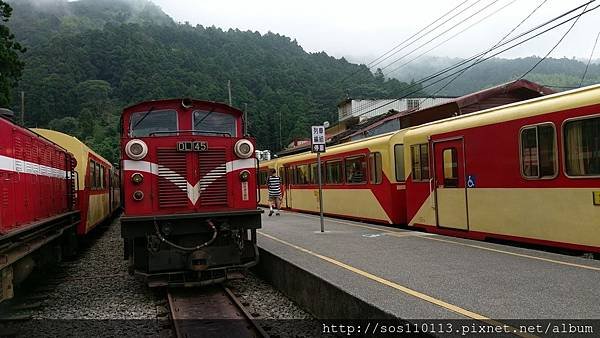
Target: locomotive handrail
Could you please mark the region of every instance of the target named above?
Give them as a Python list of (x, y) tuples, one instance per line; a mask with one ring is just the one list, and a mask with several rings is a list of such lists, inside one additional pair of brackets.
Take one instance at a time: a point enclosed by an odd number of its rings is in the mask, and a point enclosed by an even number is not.
[(213, 223), (209, 220), (207, 220), (207, 223), (213, 232), (212, 238), (208, 241), (202, 244), (198, 245), (194, 247), (184, 247), (171, 242), (162, 236), (157, 222), (154, 218), (154, 224), (156, 233), (160, 240), (165, 243), (177, 249), (184, 251), (193, 251), (198, 250), (211, 244), (216, 240), (217, 234), (217, 229)]
[(158, 131), (149, 133), (149, 136), (153, 136), (157, 134), (161, 134), (182, 133), (194, 133), (194, 132), (198, 133), (213, 134), (226, 136), (231, 137), (231, 133), (227, 132), (206, 131), (200, 130), (177, 130), (173, 131)]

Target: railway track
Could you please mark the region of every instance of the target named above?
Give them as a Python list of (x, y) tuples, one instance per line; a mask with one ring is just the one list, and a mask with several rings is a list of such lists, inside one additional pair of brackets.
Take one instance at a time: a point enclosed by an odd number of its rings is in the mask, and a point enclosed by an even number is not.
[(167, 293), (170, 310), (176, 337), (193, 337), (197, 336), (210, 337), (220, 337), (225, 335), (229, 337), (268, 337), (268, 335), (245, 309), (229, 289), (223, 286), (217, 286), (205, 289), (185, 288), (169, 289)]

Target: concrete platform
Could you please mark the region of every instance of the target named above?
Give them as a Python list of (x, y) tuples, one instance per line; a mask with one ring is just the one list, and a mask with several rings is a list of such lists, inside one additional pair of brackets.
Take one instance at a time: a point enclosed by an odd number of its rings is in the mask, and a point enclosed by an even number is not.
[[(522, 319), (600, 319), (600, 261), (586, 259), (509, 246), (442, 236), (330, 218), (325, 219), (325, 232), (321, 234), (318, 216), (283, 211), (281, 216), (263, 216), (263, 228), (259, 231), (258, 242), (261, 249), (333, 285), (356, 298), (358, 302), (369, 304), (380, 310), (382, 314), (404, 319), (487, 319), (491, 318)], [(305, 298), (322, 296), (321, 291), (312, 289), (301, 290)], [(284, 280), (289, 276), (279, 276)], [(336, 304), (324, 304), (330, 307)]]

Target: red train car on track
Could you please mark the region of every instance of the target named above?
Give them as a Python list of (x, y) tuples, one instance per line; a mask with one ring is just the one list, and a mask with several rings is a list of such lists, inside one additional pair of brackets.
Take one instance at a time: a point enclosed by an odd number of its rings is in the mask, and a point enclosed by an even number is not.
[[(76, 159), (68, 151), (47, 139), (25, 128), (19, 126), (11, 121), (12, 112), (3, 109), (0, 114), (0, 257), (1, 285), (2, 289), (1, 300), (13, 297), (13, 285), (23, 280), (32, 271), (33, 267), (48, 258), (43, 249), (54, 250), (58, 247), (70, 251), (69, 245), (75, 237), (76, 226), (79, 222), (80, 214), (76, 209), (75, 178), (74, 170), (76, 165)], [(28, 254), (37, 252), (37, 258)]]
[(130, 260), (130, 270), (151, 286), (170, 285), (202, 285), (221, 281), (238, 276), (237, 272), (257, 263), (256, 231), (261, 225), (260, 211), (257, 207), (257, 162), (254, 156), (254, 141), (243, 134), (243, 112), (224, 104), (190, 99), (143, 102), (124, 109), (121, 120), (121, 142), (124, 215), (121, 219), (125, 258)]

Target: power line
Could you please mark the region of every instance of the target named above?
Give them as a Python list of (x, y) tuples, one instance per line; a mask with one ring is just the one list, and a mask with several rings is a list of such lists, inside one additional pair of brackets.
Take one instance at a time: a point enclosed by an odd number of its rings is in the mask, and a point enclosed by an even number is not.
[[(397, 53), (398, 51), (386, 57), (387, 53), (388, 54), (392, 52), (396, 49), (412, 39), (431, 26), (446, 16), (453, 12), (470, 0), (465, 0), (433, 21), (423, 28), (398, 44), (389, 50), (366, 65), (369, 70)], [(417, 41), (437, 28), (445, 23), (451, 19), (448, 19), (428, 32), (424, 35), (401, 49), (401, 50), (409, 46)], [(352, 73), (341, 80), (340, 79), (340, 83), (344, 83), (343, 82), (357, 74), (359, 70), (357, 70)], [(470, 6), (473, 6), (482, 0), (478, 0)], [(383, 60), (379, 60), (384, 57), (385, 57)]]
[[(455, 64), (430, 75), (412, 84), (404, 89), (407, 90), (413, 88), (466, 64), (490, 52), (490, 50), (487, 50)], [(568, 15), (587, 5), (597, 0), (592, 0), (557, 16), (522, 33), (495, 47), (492, 50), (499, 48), (512, 42), (543, 27)], [(519, 43), (519, 45), (546, 32), (564, 24), (574, 19), (574, 17), (553, 26), (546, 30), (526, 40)], [(481, 62), (477, 62), (466, 68), (468, 69)], [(584, 14), (597, 8), (596, 6), (594, 9), (585, 11)], [(412, 94), (412, 93), (400, 98), (400, 99)], [(493, 56), (498, 55), (498, 53), (493, 55)], [(375, 105), (374, 103), (369, 106)], [(486, 58), (484, 61), (490, 58)], [(453, 76), (456, 72), (452, 74)], [(446, 79), (447, 77), (442, 78)], [(434, 83), (440, 82), (438, 81)], [(424, 88), (430, 87), (428, 86)], [(375, 109), (381, 108), (379, 107)]]
[(512, 1), (494, 11), (481, 19), (477, 21), (460, 31), (438, 44), (424, 52), (406, 62), (402, 64), (396, 68), (388, 72), (387, 76), (388, 75), (395, 72), (416, 60), (426, 54), (447, 42), (469, 29), (501, 11), (502, 10), (516, 2), (518, 0), (512, 0)]
[(581, 87), (583, 83), (584, 79), (586, 75), (592, 58), (598, 41), (598, 39), (600, 36), (600, 32), (599, 32), (595, 40), (595, 42), (591, 53), (589, 58), (584, 72), (582, 76), (581, 80), (579, 84), (579, 87)]
[[(391, 55), (373, 65), (372, 64), (393, 51), (419, 34), (429, 27), (434, 24), (460, 7), (464, 4), (470, 0), (466, 0), (461, 3), (445, 13), (423, 28), (416, 33), (401, 42), (385, 53), (379, 57), (370, 62), (367, 67), (371, 68), (376, 65), (384, 61), (391, 56)], [(473, 6), (481, 0), (478, 0)], [(436, 28), (440, 26), (438, 25)]]
[(530, 69), (525, 73), (518, 78), (522, 79), (528, 74), (532, 71), (551, 54), (554, 50), (564, 39), (576, 24), (579, 20), (581, 16), (585, 11), (589, 5), (589, 2), (585, 7), (581, 14), (578, 16), (569, 28), (565, 33), (554, 46), (550, 49), (546, 55), (542, 58)]
[(493, 0), (493, 1), (480, 10), (473, 13), (466, 18), (460, 21), (444, 31), (411, 51), (398, 58), (387, 65), (381, 68), (383, 70), (389, 67), (399, 61), (410, 55), (414, 52), (427, 45), (433, 41), (439, 38), (443, 35), (475, 16), (481, 13), (481, 11), (485, 10), (500, 0)]
[[(574, 17), (569, 18), (551, 27), (528, 38), (489, 56), (479, 60), (464, 68), (450, 74), (424, 87), (418, 89), (385, 104), (374, 108), (355, 116), (358, 117), (373, 111), (391, 103), (407, 97), (444, 80), (466, 69), (469, 69), (480, 63), (484, 62), (502, 53), (518, 46), (552, 30), (582, 16), (582, 15), (598, 9), (600, 5), (586, 10)], [(489, 53), (489, 51), (478, 54), (471, 58), (460, 62), (455, 65), (433, 74), (411, 85), (404, 90), (407, 90), (413, 88), (461, 66), (479, 57), (483, 54)], [(592, 0), (587, 3), (579, 6), (552, 19), (513, 38), (508, 41), (498, 45), (495, 49), (499, 48), (513, 41), (567, 15), (580, 8), (584, 7), (597, 0)]]
[[(488, 54), (491, 51), (501, 43), (513, 33), (517, 29), (525, 22), (547, 2), (547, 0), (543, 0), (542, 2), (519, 23), (505, 35), (495, 44), (488, 50)], [(447, 83), (436, 91), (433, 95), (434, 96), (440, 92), (452, 83), (458, 78), (464, 74), (468, 69), (468, 67), (458, 74)], [(486, 53), (477, 59), (477, 61), (481, 60), (487, 53)]]

